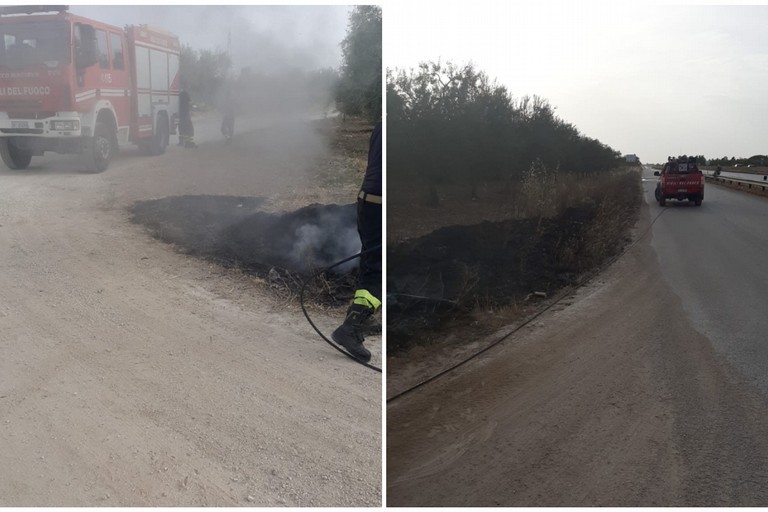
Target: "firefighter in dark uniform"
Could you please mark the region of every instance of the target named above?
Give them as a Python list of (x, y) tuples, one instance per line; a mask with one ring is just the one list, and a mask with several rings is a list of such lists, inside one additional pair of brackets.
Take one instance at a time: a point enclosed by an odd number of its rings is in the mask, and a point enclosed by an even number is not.
[(382, 147), (381, 121), (374, 128), (371, 136), (367, 168), (357, 202), (358, 231), (362, 244), (357, 287), (353, 301), (349, 307), (343, 324), (332, 333), (333, 340), (362, 362), (370, 362), (371, 354), (363, 345), (363, 337), (364, 323), (381, 307), (382, 283)]
[(182, 90), (179, 95), (179, 141), (178, 145), (183, 146), (186, 148), (192, 148), (196, 147), (194, 140), (194, 128), (191, 116), (191, 100), (187, 90)]

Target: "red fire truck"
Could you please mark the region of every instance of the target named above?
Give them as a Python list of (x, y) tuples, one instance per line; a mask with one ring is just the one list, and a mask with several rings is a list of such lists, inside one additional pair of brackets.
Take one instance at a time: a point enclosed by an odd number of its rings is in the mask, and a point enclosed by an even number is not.
[(178, 124), (180, 43), (174, 35), (146, 26), (129, 26), (123, 29), (72, 14), (66, 6), (31, 6), (0, 7), (0, 155), (8, 168), (22, 170), (28, 168), (32, 156), (41, 155), (46, 151), (82, 155), (86, 166), (92, 172), (104, 171), (121, 144), (135, 143), (149, 154), (163, 154)]

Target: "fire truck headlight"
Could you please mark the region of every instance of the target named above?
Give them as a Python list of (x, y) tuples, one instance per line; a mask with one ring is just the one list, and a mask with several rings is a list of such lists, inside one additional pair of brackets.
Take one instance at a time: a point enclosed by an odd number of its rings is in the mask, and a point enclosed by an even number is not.
[(76, 131), (80, 129), (80, 125), (79, 121), (75, 120), (66, 120), (68, 121), (60, 120), (54, 120), (50, 122), (51, 130), (58, 131)]

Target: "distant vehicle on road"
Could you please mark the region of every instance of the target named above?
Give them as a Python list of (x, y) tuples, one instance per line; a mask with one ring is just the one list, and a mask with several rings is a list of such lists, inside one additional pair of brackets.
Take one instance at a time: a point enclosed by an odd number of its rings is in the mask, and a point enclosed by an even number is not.
[(683, 156), (675, 159), (670, 158), (660, 171), (653, 172), (657, 176), (661, 176), (654, 194), (661, 207), (666, 206), (666, 199), (686, 200), (693, 202), (696, 206), (700, 206), (704, 197), (704, 188), (705, 178), (700, 169), (696, 158)]

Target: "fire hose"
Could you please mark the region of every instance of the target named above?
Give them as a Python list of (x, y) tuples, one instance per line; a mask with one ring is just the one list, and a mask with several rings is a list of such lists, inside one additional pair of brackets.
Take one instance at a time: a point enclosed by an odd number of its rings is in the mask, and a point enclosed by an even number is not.
[(378, 372), (382, 372), (381, 368), (372, 365), (357, 358), (336, 344), (325, 336), (314, 323), (310, 317), (305, 307), (304, 300), (304, 293), (308, 283), (317, 277), (347, 262), (360, 257), (368, 253), (381, 249), (381, 243), (379, 245), (365, 250), (337, 262), (328, 267), (321, 270), (312, 275), (309, 279), (303, 282), (300, 293), (300, 304), (305, 317), (317, 334), (327, 343), (334, 348), (354, 361), (366, 367)]

